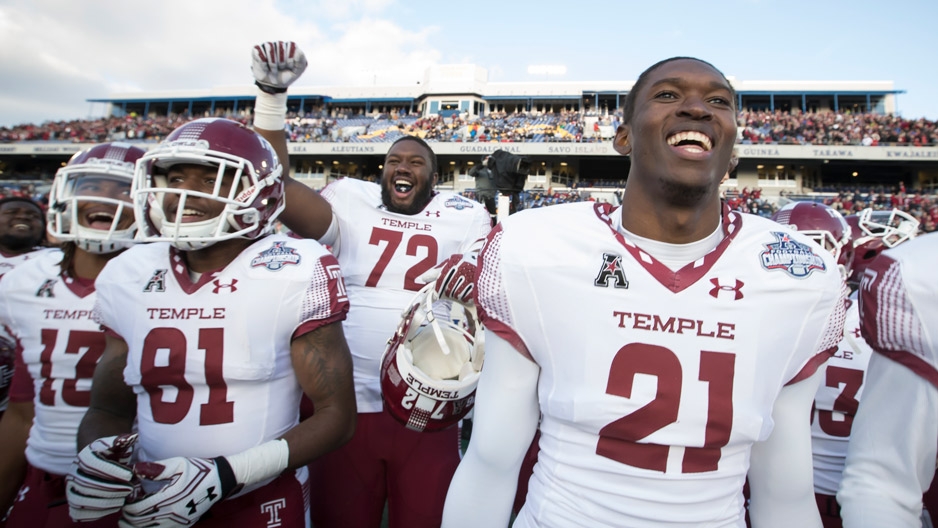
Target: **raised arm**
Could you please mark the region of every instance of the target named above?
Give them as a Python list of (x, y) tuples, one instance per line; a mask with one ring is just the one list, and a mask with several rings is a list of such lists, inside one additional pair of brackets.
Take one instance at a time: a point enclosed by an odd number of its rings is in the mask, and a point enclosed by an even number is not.
[(255, 45), (252, 54), (252, 70), (257, 88), (254, 116), (254, 130), (271, 143), (282, 165), (286, 196), (286, 208), (279, 219), (295, 233), (303, 237), (318, 239), (326, 232), (332, 220), (331, 206), (316, 191), (290, 177), (290, 161), (284, 125), (287, 108), (287, 87), (302, 75), (307, 65), (305, 54), (292, 42), (276, 41)]

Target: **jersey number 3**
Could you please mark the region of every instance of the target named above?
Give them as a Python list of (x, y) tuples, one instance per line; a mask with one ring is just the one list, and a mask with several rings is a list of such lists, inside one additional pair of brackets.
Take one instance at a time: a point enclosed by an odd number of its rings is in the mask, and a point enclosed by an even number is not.
[[(669, 349), (652, 344), (632, 343), (621, 348), (613, 359), (606, 390), (607, 394), (630, 398), (635, 377), (639, 374), (655, 376), (657, 380), (657, 392), (654, 398), (644, 406), (602, 428), (596, 451), (598, 455), (635, 467), (662, 472), (666, 471), (670, 446), (637, 442), (653, 433), (677, 422), (683, 383), (683, 371), (678, 357)], [(701, 351), (699, 380), (708, 384), (707, 419), (703, 447), (685, 447), (681, 473), (697, 473), (717, 470), (722, 448), (728, 444), (733, 420), (732, 390), (735, 372), (735, 356), (727, 353)]]

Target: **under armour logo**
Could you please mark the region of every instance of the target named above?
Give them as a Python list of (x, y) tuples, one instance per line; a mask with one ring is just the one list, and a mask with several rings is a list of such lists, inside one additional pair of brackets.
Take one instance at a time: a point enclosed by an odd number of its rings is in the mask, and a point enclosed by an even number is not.
[(280, 510), (286, 507), (286, 501), (283, 497), (275, 500), (260, 504), (261, 512), (269, 515), (269, 519), (266, 526), (269, 528), (279, 527), (282, 523), (281, 519), (279, 515)]
[(608, 287), (608, 280), (613, 279), (615, 288), (628, 288), (629, 284), (624, 272), (622, 264), (622, 257), (619, 255), (604, 253), (603, 258), (604, 260), (599, 273), (594, 282), (594, 286), (604, 287)]
[(859, 327), (856, 327), (852, 330), (852, 334), (853, 333), (855, 338), (861, 338), (861, 331)]
[(230, 289), (230, 292), (234, 292), (238, 290), (235, 285), (238, 283), (237, 279), (232, 279), (231, 283), (227, 284), (223, 284), (217, 279), (211, 283), (216, 287), (212, 290), (214, 294), (219, 294), (220, 290), (225, 288)]
[(425, 211), (425, 215), (429, 217), (429, 216), (434, 215), (437, 217), (440, 217), (441, 213), (440, 211)]
[(734, 300), (741, 300), (744, 296), (741, 290), (745, 283), (737, 279), (734, 286), (720, 284), (718, 278), (713, 278), (709, 281), (714, 285), (714, 288), (710, 290), (709, 294), (713, 297), (718, 299), (721, 292), (735, 292)]
[(189, 508), (188, 515), (194, 515), (197, 511), (199, 505), (206, 501), (213, 501), (219, 496), (214, 493), (215, 488), (216, 487), (212, 486), (207, 488), (206, 492), (206, 496), (198, 501), (197, 502), (191, 499), (186, 505), (187, 508)]
[(36, 297), (40, 297), (53, 298), (54, 296), (53, 288), (56, 282), (56, 279), (47, 279), (37, 291), (36, 293)]

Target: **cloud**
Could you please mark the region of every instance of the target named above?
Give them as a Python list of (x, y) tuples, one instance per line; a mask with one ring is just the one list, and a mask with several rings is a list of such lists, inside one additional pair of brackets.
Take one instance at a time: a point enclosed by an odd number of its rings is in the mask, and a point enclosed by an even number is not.
[(439, 62), (441, 54), (429, 44), (435, 28), (406, 29), (379, 16), (391, 0), (364, 0), (311, 2), (262, 0), (148, 0), (144, 1), (100, 0), (79, 3), (71, 0), (8, 0), (0, 6), (0, 75), (0, 125), (87, 117), (90, 106), (86, 99), (100, 99), (117, 92), (206, 89), (218, 86), (251, 85), (250, 52), (254, 44), (270, 40), (294, 40), (306, 51), (311, 63), (300, 84), (350, 84), (368, 78), (384, 84), (419, 80), (426, 66)]

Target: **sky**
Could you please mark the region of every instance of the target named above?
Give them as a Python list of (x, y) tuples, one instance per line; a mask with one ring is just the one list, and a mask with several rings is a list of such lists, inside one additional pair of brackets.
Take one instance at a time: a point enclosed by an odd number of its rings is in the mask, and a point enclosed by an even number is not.
[[(105, 106), (86, 101), (134, 91), (190, 90), (251, 85), (250, 54), (254, 44), (271, 40), (294, 40), (306, 53), (310, 65), (296, 85), (411, 84), (422, 78), (425, 67), (436, 64), (476, 64), (488, 70), (490, 82), (525, 81), (634, 81), (646, 67), (669, 56), (695, 56), (711, 62), (728, 76), (747, 81), (802, 80), (893, 81), (898, 95), (898, 112), (904, 117), (938, 119), (938, 70), (936, 66), (938, 3), (934, 0), (867, 1), (721, 0), (716, 2), (601, 0), (583, 2), (479, 0), (464, 2), (431, 0), (0, 0), (0, 126), (97, 117)], [(530, 74), (529, 66), (553, 66), (566, 73)]]

